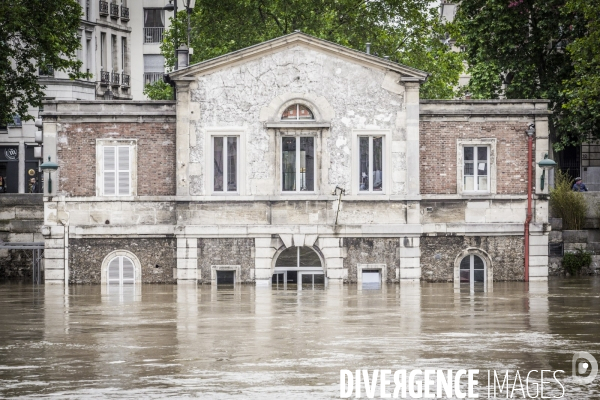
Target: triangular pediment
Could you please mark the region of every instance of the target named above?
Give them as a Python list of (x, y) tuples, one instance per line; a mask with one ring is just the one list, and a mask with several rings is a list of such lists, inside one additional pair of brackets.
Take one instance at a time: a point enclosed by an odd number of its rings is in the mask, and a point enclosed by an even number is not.
[(229, 67), (233, 65), (245, 62), (293, 47), (300, 46), (325, 53), (373, 68), (385, 71), (393, 71), (402, 76), (403, 80), (424, 82), (429, 73), (394, 62), (380, 57), (356, 50), (300, 32), (295, 32), (290, 34), (283, 36), (211, 59), (183, 68), (169, 74), (172, 81), (187, 80), (195, 76), (213, 72), (220, 69)]

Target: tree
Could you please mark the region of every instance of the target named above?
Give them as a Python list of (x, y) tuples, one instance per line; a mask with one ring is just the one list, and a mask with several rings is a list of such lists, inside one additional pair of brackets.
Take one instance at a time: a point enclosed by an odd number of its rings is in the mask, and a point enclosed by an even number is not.
[[(372, 53), (381, 56), (389, 56), (391, 60), (432, 73), (422, 89), (422, 98), (452, 98), (462, 69), (462, 54), (454, 52), (442, 42), (451, 26), (441, 24), (438, 11), (429, 0), (286, 0), (198, 0), (191, 16), (191, 47), (195, 50), (190, 60), (195, 63), (215, 57), (290, 33), (296, 30), (358, 50), (364, 51), (366, 42), (371, 42)], [(186, 43), (186, 10), (179, 12), (177, 20), (165, 34), (161, 49), (169, 68), (174, 65), (174, 36), (176, 31), (179, 43)]]
[(173, 88), (168, 84), (161, 80), (154, 82), (150, 84), (145, 85), (143, 92), (144, 95), (153, 100), (173, 100)]
[[(460, 33), (457, 43), (465, 47), (471, 80), (467, 88), (474, 98), (498, 98), (503, 96), (509, 99), (530, 99), (539, 98), (551, 100), (550, 109), (554, 112), (549, 122), (556, 150), (585, 141), (591, 132), (590, 127), (597, 126), (597, 117), (578, 102), (581, 92), (576, 85), (584, 80), (572, 81), (578, 75), (577, 69), (586, 67), (576, 65), (578, 49), (576, 44), (588, 36), (588, 26), (589, 19), (597, 20), (597, 14), (590, 14), (588, 19), (584, 18), (580, 8), (587, 0), (462, 0), (454, 22)], [(568, 2), (578, 4), (571, 7), (566, 7)]]
[(82, 9), (76, 0), (29, 0), (25, 1), (0, 1), (0, 122), (11, 122), (13, 115), (18, 114), (23, 120), (34, 119), (28, 113), (29, 107), (40, 107), (44, 96), (43, 88), (37, 81), (37, 66), (44, 68), (51, 67), (55, 70), (68, 72), (71, 78), (86, 77), (85, 73), (79, 72), (82, 64), (76, 57), (76, 51), (80, 46), (80, 41), (77, 35)]

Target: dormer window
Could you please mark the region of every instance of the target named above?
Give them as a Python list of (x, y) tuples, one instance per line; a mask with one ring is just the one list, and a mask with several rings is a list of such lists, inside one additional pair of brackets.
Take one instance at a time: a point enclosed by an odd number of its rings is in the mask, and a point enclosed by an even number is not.
[(314, 116), (312, 111), (307, 107), (303, 105), (299, 104), (294, 104), (285, 109), (282, 115), (281, 120), (287, 121), (294, 120), (298, 121), (301, 120), (314, 120)]

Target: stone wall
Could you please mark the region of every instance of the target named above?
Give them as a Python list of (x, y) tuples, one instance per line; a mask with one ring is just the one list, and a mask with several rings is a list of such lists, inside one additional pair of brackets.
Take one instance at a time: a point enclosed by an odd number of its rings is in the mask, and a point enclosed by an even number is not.
[(65, 193), (69, 196), (96, 196), (96, 139), (137, 139), (137, 194), (141, 196), (146, 195), (175, 195), (175, 123), (153, 121), (141, 123), (124, 122), (114, 123), (99, 123), (87, 122), (63, 124), (62, 129), (58, 129), (57, 146), (57, 152), (60, 180), (59, 191)]
[[(45, 242), (40, 230), (43, 223), (43, 199), (42, 194), (13, 194), (1, 193), (0, 198), (0, 241), (13, 243), (24, 242)], [(12, 279), (31, 279), (32, 259), (32, 250), (10, 250), (0, 249), (0, 280)]]
[(420, 120), (421, 194), (457, 194), (457, 159), (456, 155), (457, 139), (474, 139), (497, 138), (496, 148), (497, 188), (497, 194), (522, 194), (527, 192), (526, 180), (527, 162), (527, 138), (524, 133), (527, 128), (527, 123), (519, 121), (475, 121), (471, 122), (463, 121), (440, 121)]
[(348, 281), (353, 283), (357, 282), (357, 264), (386, 264), (387, 271), (386, 272), (388, 282), (397, 281), (396, 269), (400, 267), (400, 238), (344, 238), (343, 241), (347, 252), (343, 262), (344, 268), (348, 268)]
[(176, 240), (172, 238), (120, 238), (108, 239), (91, 238), (87, 239), (69, 239), (69, 282), (79, 284), (101, 284), (101, 268), (104, 258), (114, 250), (126, 250), (135, 254), (140, 261), (142, 273), (142, 283), (177, 283), (173, 276), (176, 265)]
[(254, 272), (254, 239), (250, 238), (237, 239), (235, 238), (202, 238), (198, 240), (198, 266), (199, 272), (198, 277), (198, 281), (202, 283), (211, 283), (211, 265), (237, 265), (241, 266), (241, 279), (242, 283), (250, 283), (254, 281), (253, 270)]
[(432, 282), (454, 282), (454, 263), (457, 256), (464, 250), (470, 247), (478, 248), (486, 252), (492, 260), (494, 281), (522, 281), (524, 277), (524, 238), (520, 236), (493, 236), (489, 237), (471, 236), (446, 236), (442, 237), (428, 236), (421, 238), (421, 266), (422, 280)]

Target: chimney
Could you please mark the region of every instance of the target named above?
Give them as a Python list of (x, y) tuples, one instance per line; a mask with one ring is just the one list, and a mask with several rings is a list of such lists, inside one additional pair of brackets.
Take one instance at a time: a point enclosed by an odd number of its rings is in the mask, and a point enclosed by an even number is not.
[(178, 67), (180, 69), (188, 67), (189, 63), (189, 49), (187, 46), (183, 45), (177, 49), (177, 53)]
[(366, 54), (370, 54), (371, 43), (369, 42), (367, 42), (366, 45)]

